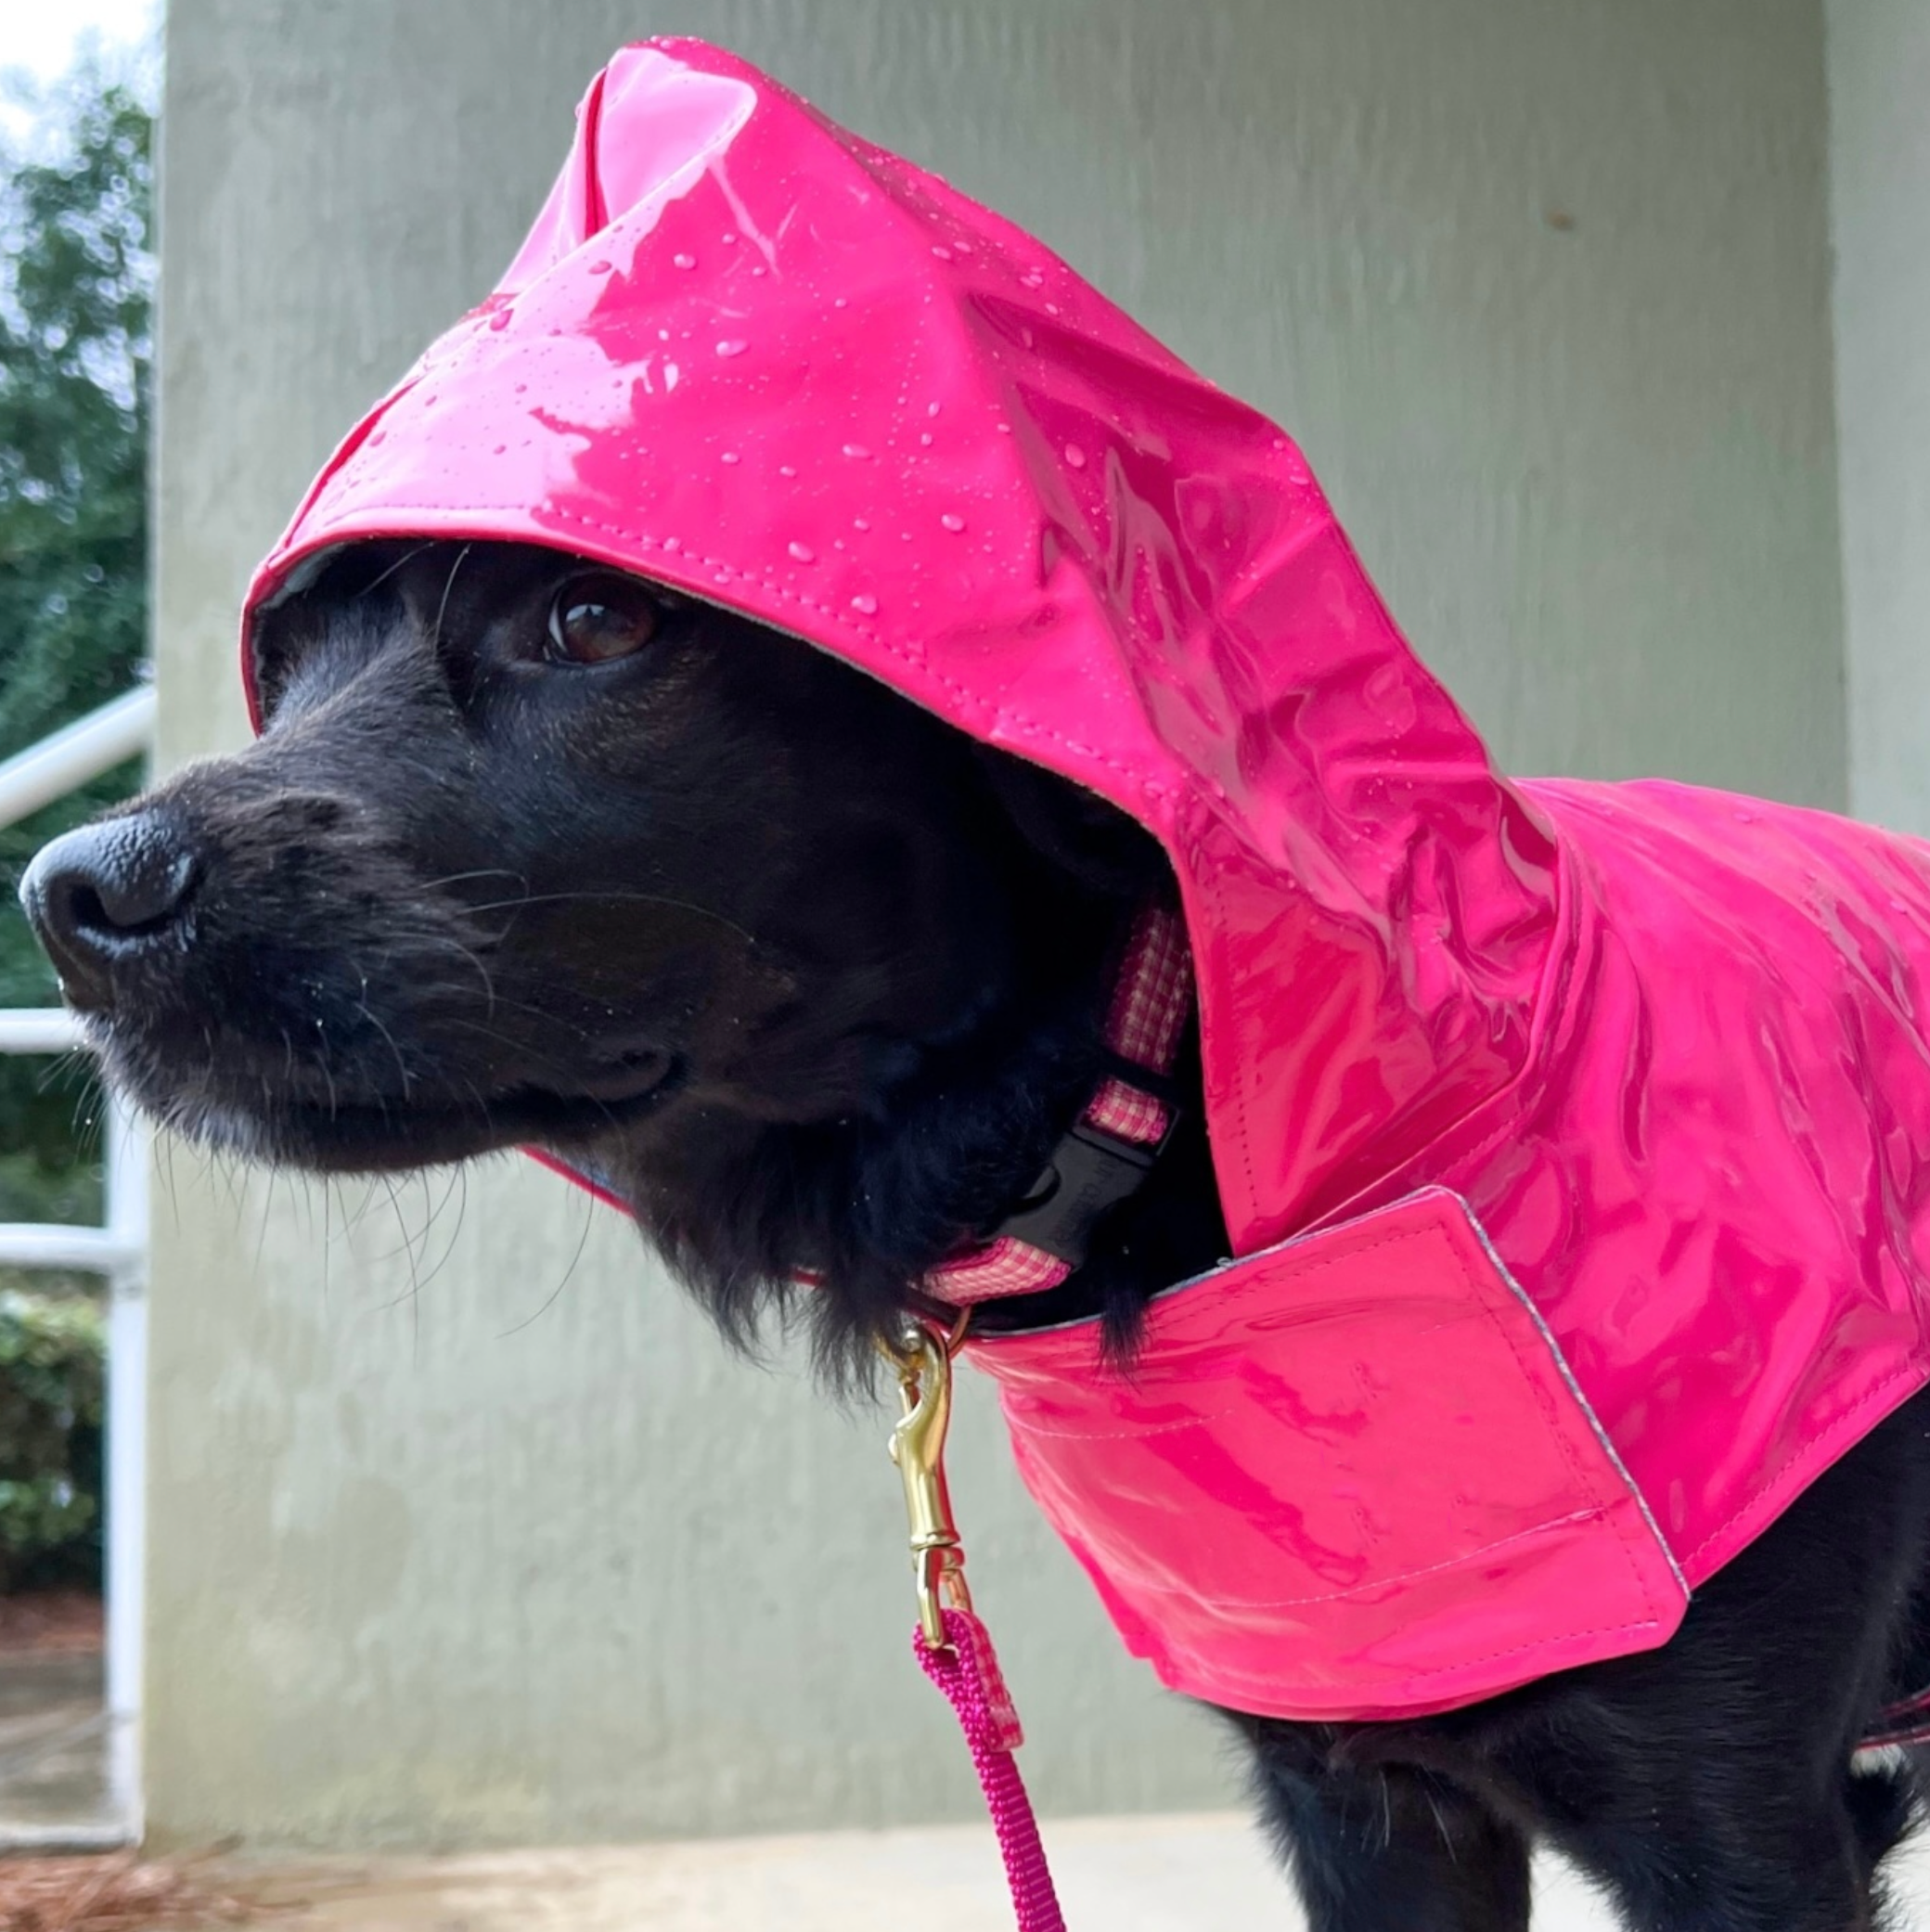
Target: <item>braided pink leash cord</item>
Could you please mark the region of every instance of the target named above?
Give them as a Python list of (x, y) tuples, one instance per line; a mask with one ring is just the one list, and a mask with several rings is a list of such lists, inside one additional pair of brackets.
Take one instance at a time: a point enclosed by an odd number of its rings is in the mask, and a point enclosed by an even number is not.
[(920, 1666), (951, 1704), (966, 1737), (999, 1844), (1020, 1932), (1064, 1932), (1064, 1926), (1035, 1817), (1012, 1752), (1023, 1738), (987, 1635), (976, 1616), (948, 1607), (942, 1612), (948, 1648), (934, 1651), (919, 1629), (914, 1632), (914, 1649)]

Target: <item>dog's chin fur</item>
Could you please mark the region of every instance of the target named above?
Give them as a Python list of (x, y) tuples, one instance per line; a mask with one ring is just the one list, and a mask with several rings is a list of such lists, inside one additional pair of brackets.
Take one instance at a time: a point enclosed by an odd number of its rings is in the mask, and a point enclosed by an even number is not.
[[(164, 1124), (251, 1158), (328, 1171), (383, 1171), (536, 1143), (618, 1192), (729, 1335), (746, 1341), (771, 1309), (799, 1312), (833, 1375), (866, 1365), (934, 1261), (995, 1225), (1027, 1191), (1099, 1075), (1108, 985), (1132, 914), (1170, 882), (1152, 840), (1107, 805), (965, 738), (810, 649), (701, 605), (663, 603), (642, 650), (595, 665), (550, 661), (551, 606), (587, 565), (549, 550), (439, 544), (355, 546), (259, 625), (255, 646), (267, 730), (249, 752), (185, 772), (141, 803), (194, 857), (199, 881), (169, 935), (117, 966), (112, 1008), (93, 1022), (111, 1078)], [(1238, 1716), (1265, 1814), (1292, 1865), (1316, 1932), (1519, 1932), (1528, 1922), (1528, 1844), (1551, 1840), (1599, 1879), (1641, 1932), (1840, 1932), (1871, 1926), (1872, 1873), (1912, 1815), (1913, 1784), (1895, 1767), (1851, 1775), (1849, 1749), (1883, 1701), (1930, 1680), (1930, 1403), (1920, 1396), (1874, 1431), (1701, 1592), (1664, 1649), (1549, 1679), (1474, 1707), (1396, 1725), (1299, 1725)], [(1182, 1125), (1142, 1191), (1102, 1223), (1092, 1257), (1062, 1288), (981, 1311), (988, 1327), (1098, 1316), (1119, 1351), (1152, 1294), (1210, 1265), (1226, 1247), (1189, 1049), (1178, 1071)]]

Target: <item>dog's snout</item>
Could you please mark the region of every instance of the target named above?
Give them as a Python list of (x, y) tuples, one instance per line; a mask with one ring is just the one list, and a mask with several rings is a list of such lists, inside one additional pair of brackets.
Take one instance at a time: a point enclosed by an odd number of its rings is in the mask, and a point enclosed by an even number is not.
[(113, 1004), (115, 969), (174, 941), (197, 881), (198, 862), (176, 825), (159, 812), (146, 811), (81, 828), (52, 842), (34, 858), (20, 884), (20, 898), (29, 920), (58, 971), (71, 1003), (84, 1010), (102, 1011)]

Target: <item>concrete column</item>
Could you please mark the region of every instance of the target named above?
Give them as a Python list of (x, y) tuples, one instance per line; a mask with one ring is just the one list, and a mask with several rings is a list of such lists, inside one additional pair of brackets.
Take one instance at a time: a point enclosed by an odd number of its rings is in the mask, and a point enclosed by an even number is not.
[(1852, 811), (1858, 816), (1919, 834), (1930, 834), (1930, 9), (1919, 0), (1829, 0), (1828, 31), (1836, 380)]

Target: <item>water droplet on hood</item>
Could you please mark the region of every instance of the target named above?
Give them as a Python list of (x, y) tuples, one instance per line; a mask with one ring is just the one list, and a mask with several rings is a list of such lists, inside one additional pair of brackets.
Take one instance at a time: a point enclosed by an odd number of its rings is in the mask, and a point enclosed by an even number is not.
[(870, 450), (865, 445), (856, 443), (847, 443), (843, 445), (843, 454), (847, 457), (856, 459), (868, 459), (871, 454)]
[(727, 465), (735, 465), (740, 460), (739, 453), (731, 450), (727, 450), (721, 453), (720, 458), (721, 462)]
[(681, 550), (682, 547), (680, 539), (673, 535), (663, 539), (661, 547), (667, 553), (674, 554)]
[(609, 275), (612, 266), (611, 261), (599, 259), (587, 264), (587, 273), (594, 276)]
[(1064, 460), (1069, 467), (1076, 470), (1086, 467), (1087, 459), (1085, 453), (1077, 444), (1069, 444), (1064, 446)]
[(946, 512), (941, 515), (940, 522), (943, 527), (949, 532), (956, 534), (963, 532), (966, 526), (964, 518), (953, 512)]
[(868, 594), (861, 593), (854, 596), (850, 600), (851, 608), (867, 616), (875, 614), (878, 605), (876, 598)]
[(944, 245), (934, 244), (931, 250), (932, 255), (943, 261), (949, 261), (953, 259), (953, 253), (951, 250)]
[(749, 345), (745, 341), (739, 339), (725, 339), (715, 341), (714, 352), (721, 358), (729, 358), (734, 357), (745, 352)]
[(696, 265), (696, 257), (686, 251), (679, 251), (673, 255), (673, 263), (677, 268), (687, 270), (693, 269)]
[(795, 478), (797, 471), (793, 466), (786, 464), (778, 466), (778, 475), (787, 478)]
[(796, 561), (807, 563), (815, 560), (816, 553), (808, 545), (793, 540), (788, 544), (788, 552)]
[(854, 516), (853, 521), (853, 527), (859, 531), (868, 531), (870, 527), (869, 521), (861, 516)]
[(676, 363), (667, 361), (664, 366), (664, 380), (666, 392), (675, 389), (680, 377), (679, 366)]

